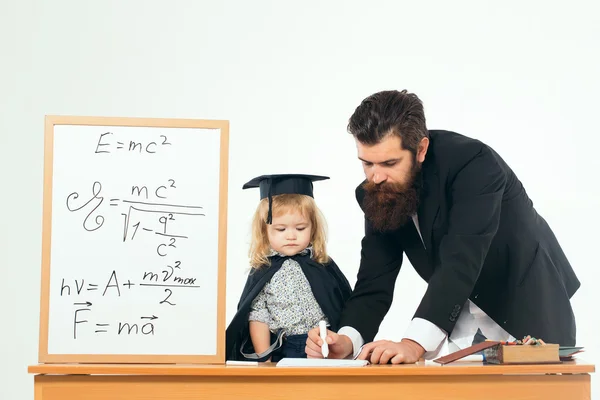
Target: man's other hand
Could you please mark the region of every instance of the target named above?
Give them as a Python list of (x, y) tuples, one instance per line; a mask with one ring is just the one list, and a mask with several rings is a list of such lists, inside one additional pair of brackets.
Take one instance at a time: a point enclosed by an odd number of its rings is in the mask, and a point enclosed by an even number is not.
[(381, 340), (365, 344), (362, 349), (358, 357), (361, 360), (368, 360), (373, 364), (386, 364), (391, 361), (392, 364), (411, 363), (415, 363), (424, 355), (425, 351), (418, 343), (408, 339), (404, 339), (400, 342), (396, 342), (384, 340)]

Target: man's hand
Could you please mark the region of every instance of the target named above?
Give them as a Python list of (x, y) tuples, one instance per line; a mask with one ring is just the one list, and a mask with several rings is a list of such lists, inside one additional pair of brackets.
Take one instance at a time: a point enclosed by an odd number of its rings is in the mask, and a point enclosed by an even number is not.
[(391, 360), (391, 364), (410, 363), (416, 363), (423, 355), (426, 351), (418, 343), (408, 339), (404, 339), (400, 342), (396, 342), (384, 340), (369, 343), (363, 346), (362, 350), (358, 357), (361, 360), (368, 360), (373, 364), (386, 364)]
[[(351, 339), (345, 335), (338, 335), (338, 334), (327, 329), (327, 335), (326, 340), (328, 344), (329, 352), (328, 358), (337, 359), (342, 359), (352, 354), (353, 350), (353, 345)], [(321, 350), (321, 346), (323, 342), (319, 334), (319, 328), (317, 327), (312, 329), (308, 333), (308, 337), (306, 343), (305, 351), (307, 355), (307, 358), (323, 358)]]

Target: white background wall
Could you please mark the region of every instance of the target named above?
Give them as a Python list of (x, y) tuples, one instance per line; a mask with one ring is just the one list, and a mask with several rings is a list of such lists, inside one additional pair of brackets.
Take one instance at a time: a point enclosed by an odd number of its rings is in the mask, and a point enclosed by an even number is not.
[[(244, 280), (249, 224), (258, 196), (257, 191), (241, 191), (243, 182), (264, 173), (301, 172), (329, 175), (332, 180), (316, 183), (315, 196), (329, 222), (330, 252), (354, 285), (358, 265), (363, 218), (353, 196), (354, 187), (363, 179), (352, 138), (345, 132), (348, 117), (363, 98), (379, 89), (407, 89), (417, 93), (425, 103), (429, 127), (454, 130), (490, 143), (507, 160), (524, 183), (538, 210), (553, 227), (583, 284), (573, 301), (578, 324), (578, 343), (587, 347), (582, 358), (595, 362), (599, 354), (598, 341), (598, 226), (598, 119), (600, 15), (596, 1), (497, 1), (364, 1), (164, 1), (0, 0), (0, 172), (1, 191), (0, 268), (0, 400), (25, 400), (33, 397), (32, 378), (26, 367), (37, 362), (40, 278), (44, 114), (57, 114), (224, 119), (231, 120), (229, 193), (227, 322), (232, 317)], [(398, 279), (394, 304), (377, 336), (399, 340), (426, 286), (407, 262)], [(597, 374), (593, 378), (594, 392), (600, 384)]]

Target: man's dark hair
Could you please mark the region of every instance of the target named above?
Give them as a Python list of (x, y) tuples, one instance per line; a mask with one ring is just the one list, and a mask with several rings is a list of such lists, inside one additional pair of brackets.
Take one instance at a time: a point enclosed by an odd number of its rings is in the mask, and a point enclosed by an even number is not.
[(403, 149), (407, 149), (416, 155), (418, 145), (422, 138), (429, 136), (422, 102), (416, 95), (405, 90), (401, 91), (395, 90), (391, 91), (382, 91), (371, 95), (363, 100), (350, 118), (347, 131), (363, 144), (372, 145), (379, 143), (388, 133), (400, 136)]

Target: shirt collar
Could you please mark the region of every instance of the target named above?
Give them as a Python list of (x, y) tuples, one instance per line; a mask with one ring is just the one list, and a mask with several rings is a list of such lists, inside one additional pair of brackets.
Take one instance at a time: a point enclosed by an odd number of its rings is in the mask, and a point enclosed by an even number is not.
[[(303, 250), (296, 255), (304, 255), (309, 254), (312, 258), (313, 252), (313, 247), (311, 246), (309, 246)], [(268, 255), (268, 257), (278, 256), (281, 257), (289, 257), (276, 251), (272, 249), (270, 249), (270, 251)]]

